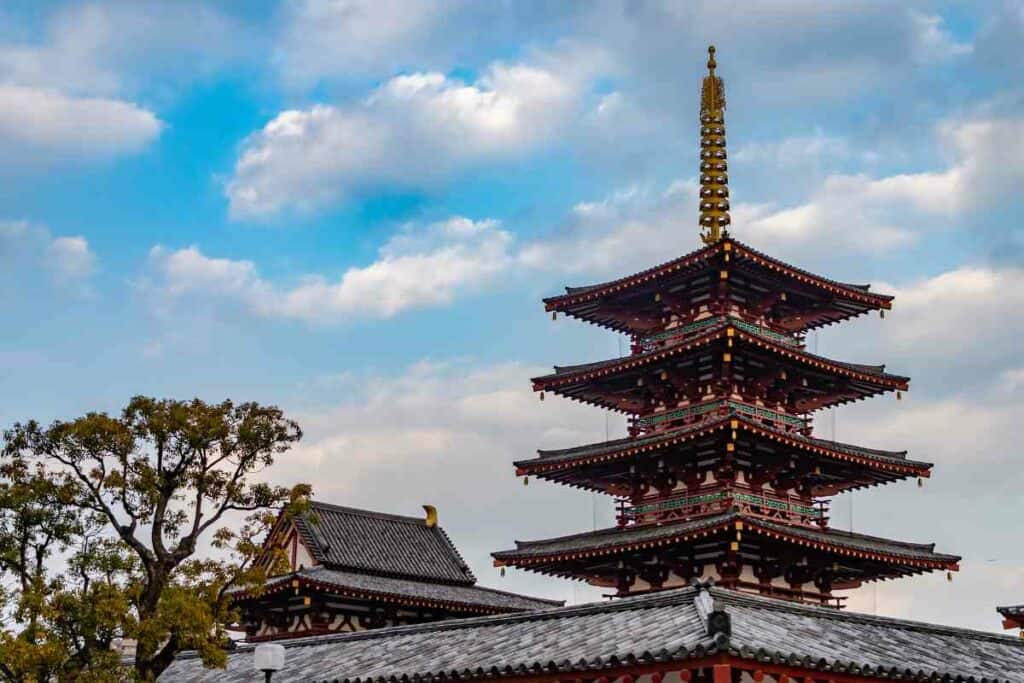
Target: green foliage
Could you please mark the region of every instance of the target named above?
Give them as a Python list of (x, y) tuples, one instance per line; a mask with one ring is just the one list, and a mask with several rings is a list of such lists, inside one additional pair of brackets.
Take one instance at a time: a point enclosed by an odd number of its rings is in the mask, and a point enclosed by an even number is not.
[[(261, 544), (282, 505), (290, 514), (304, 512), (310, 490), (309, 486), (276, 487), (257, 480), (257, 476), (302, 436), (299, 427), (278, 409), (254, 404), (187, 402), (135, 397), (117, 418), (99, 412), (44, 427), (33, 421), (7, 429), (0, 464), (0, 594), (7, 611), (0, 615), (7, 628), (0, 632), (0, 681), (28, 683), (56, 680), (92, 681), (154, 680), (182, 649), (196, 649), (210, 666), (225, 664), (226, 627), (235, 619), (227, 590), (233, 587), (258, 589), (269, 575), (283, 570), (281, 556), (255, 564)], [(133, 666), (124, 666), (111, 646), (119, 637), (137, 641)], [(227, 524), (234, 517), (244, 517), (236, 529)]]

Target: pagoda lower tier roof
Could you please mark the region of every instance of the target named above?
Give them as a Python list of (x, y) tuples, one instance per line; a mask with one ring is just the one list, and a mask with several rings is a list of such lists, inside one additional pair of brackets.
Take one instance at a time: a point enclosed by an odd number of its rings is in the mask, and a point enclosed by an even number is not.
[(263, 601), (282, 592), (291, 595), (296, 588), (337, 597), (433, 609), (445, 609), (466, 614), (490, 614), (520, 612), (548, 608), (565, 604), (561, 601), (541, 599), (473, 585), (456, 585), (372, 575), (318, 566), (313, 566), (292, 573), (269, 578), (259, 593), (239, 590), (231, 592), (236, 603)]
[[(639, 457), (661, 455), (668, 450), (712, 434), (730, 429), (750, 433), (753, 437), (762, 439), (861, 469), (860, 477), (879, 484), (914, 476), (928, 477), (933, 464), (907, 459), (905, 451), (886, 451), (806, 436), (796, 431), (784, 431), (761, 423), (735, 411), (692, 424), (643, 436), (618, 439), (558, 450), (540, 450), (536, 458), (514, 462), (518, 475), (532, 475), (566, 484), (601, 491), (605, 489), (596, 482), (601, 478), (596, 474), (587, 474), (588, 470), (608, 469), (618, 462), (626, 464)], [(856, 482), (851, 482), (850, 487), (856, 487)]]
[(809, 329), (851, 318), (873, 310), (891, 308), (892, 296), (869, 292), (869, 285), (843, 283), (811, 273), (769, 256), (732, 238), (727, 238), (716, 243), (645, 270), (616, 280), (580, 287), (566, 287), (566, 294), (543, 299), (547, 311), (559, 311), (601, 326), (622, 331), (632, 331), (630, 321), (611, 310), (618, 306), (626, 308), (636, 303), (628, 300), (642, 297), (645, 291), (671, 287), (674, 281), (691, 278), (703, 270), (718, 269), (724, 251), (731, 254), (730, 268), (746, 269), (761, 280), (778, 283), (776, 289), (787, 289), (805, 294), (808, 301), (818, 301), (820, 306), (806, 306), (817, 310), (804, 318), (794, 312), (793, 329)]
[[(884, 365), (868, 365), (838, 361), (784, 344), (764, 334), (739, 328), (729, 318), (723, 317), (720, 321), (697, 334), (674, 343), (651, 351), (601, 361), (569, 366), (555, 366), (555, 373), (531, 379), (535, 391), (549, 390), (568, 397), (624, 412), (617, 404), (605, 398), (591, 385), (594, 381), (637, 372), (701, 352), (715, 342), (729, 338), (740, 344), (750, 345), (792, 363), (801, 365), (815, 371), (841, 377), (848, 380), (850, 392), (858, 398), (864, 398), (887, 391), (907, 390), (910, 378), (886, 373)], [(845, 402), (851, 399), (837, 396), (834, 401), (822, 403), (819, 407)]]
[(836, 557), (887, 565), (890, 573), (895, 575), (908, 574), (939, 569), (956, 569), (961, 557), (934, 552), (934, 544), (910, 543), (833, 529), (816, 529), (786, 525), (733, 512), (657, 525), (608, 528), (591, 532), (537, 541), (517, 541), (515, 549), (492, 553), (496, 565), (511, 565), (564, 576), (575, 576), (571, 563), (596, 558), (611, 559), (624, 553), (633, 554), (645, 550), (664, 550), (670, 546), (687, 544), (735, 529), (742, 529), (743, 538), (771, 539), (781, 543), (816, 550)]

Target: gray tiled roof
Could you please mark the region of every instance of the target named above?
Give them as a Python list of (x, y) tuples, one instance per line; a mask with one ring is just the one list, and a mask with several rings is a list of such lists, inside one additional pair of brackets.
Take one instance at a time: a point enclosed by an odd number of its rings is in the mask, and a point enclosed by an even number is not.
[(363, 597), (384, 599), (392, 597), (432, 604), (464, 607), (471, 610), (510, 612), (541, 609), (564, 604), (560, 601), (545, 600), (478, 586), (456, 585), (372, 575), (333, 569), (318, 566), (303, 569), (295, 573), (272, 578), (267, 583), (267, 588), (271, 588), (283, 582), (290, 582), (296, 578), (312, 581), (329, 588), (334, 588)]
[(427, 580), (446, 583), (470, 585), (475, 582), (475, 577), (446, 534), (440, 526), (427, 526), (424, 519), (374, 512), (313, 501), (310, 509), (315, 515), (316, 523), (305, 517), (296, 518), (295, 524), (315, 559), (327, 567), (388, 576)]
[[(623, 363), (634, 364), (652, 358), (661, 358), (686, 345), (692, 345), (714, 337), (731, 324), (730, 318), (722, 318), (719, 322), (692, 336), (670, 343), (665, 346), (643, 353), (570, 366), (554, 366), (555, 373), (532, 378), (534, 383), (541, 383), (559, 378), (616, 366)], [(910, 382), (908, 377), (885, 373), (885, 364), (877, 365), (862, 364), (836, 360), (811, 353), (805, 349), (786, 349), (786, 353), (801, 359), (805, 362), (822, 363), (846, 369), (852, 372), (869, 375), (886, 381), (905, 383)], [(741, 330), (740, 334), (755, 337), (774, 346), (779, 344), (774, 339), (758, 331), (749, 331)]]
[[(615, 280), (583, 286), (565, 287), (566, 295), (544, 298), (545, 303), (556, 304), (572, 296), (600, 289), (619, 289), (633, 282), (646, 282), (653, 276), (671, 273), (680, 262), (687, 262), (716, 251), (719, 245), (711, 245), (650, 268)], [(803, 275), (812, 280), (850, 290), (855, 290), (863, 294), (869, 294), (870, 285), (845, 283), (817, 275), (774, 258), (730, 237), (730, 242), (737, 247), (774, 264), (782, 266), (791, 271)], [(885, 301), (890, 301), (894, 298), (889, 295), (871, 293), (870, 296)]]
[[(562, 672), (595, 672), (635, 663), (641, 666), (674, 663), (721, 652), (762, 665), (776, 663), (820, 671), (920, 681), (929, 680), (967, 683), (1024, 681), (1024, 641), (1010, 637), (789, 603), (712, 588), (703, 595), (694, 587), (614, 601), (521, 614), (447, 621), (428, 625), (397, 627), (361, 633), (286, 641), (286, 668), (273, 679), (281, 683), (297, 681), (363, 683), (474, 679)], [(183, 653), (160, 678), (161, 683), (247, 683), (253, 679), (251, 646), (244, 645), (229, 655), (226, 670), (206, 670), (193, 654)], [(717, 632), (708, 617), (708, 607), (728, 616), (730, 635)]]
[(496, 552), (492, 555), (499, 560), (509, 560), (548, 556), (554, 554), (608, 548), (677, 536), (706, 528), (729, 524), (738, 516), (732, 512), (691, 520), (655, 525), (628, 527), (614, 527), (553, 538), (531, 541), (516, 541), (516, 549)]
[(750, 528), (759, 528), (824, 544), (846, 548), (851, 550), (884, 554), (911, 560), (954, 564), (959, 561), (960, 557), (934, 553), (934, 544), (909, 543), (833, 529), (819, 529), (774, 523), (766, 520), (730, 512), (723, 514), (653, 526), (615, 527), (557, 538), (534, 541), (516, 542), (517, 549), (497, 552), (493, 554), (496, 559), (506, 561), (549, 556), (571, 552), (592, 551), (672, 538), (707, 528), (722, 526), (741, 520)]
[[(609, 455), (626, 449), (647, 446), (656, 446), (692, 432), (697, 432), (733, 419), (738, 419), (742, 422), (751, 422), (738, 411), (731, 410), (724, 415), (716, 417), (710, 421), (697, 423), (641, 437), (629, 437), (558, 450), (539, 450), (537, 458), (518, 461), (513, 464), (518, 467), (523, 467), (570, 462), (582, 458)], [(806, 436), (796, 432), (783, 432), (767, 425), (757, 424), (757, 429), (813, 446), (876, 460), (882, 462), (926, 468), (930, 468), (932, 464), (906, 459), (906, 451), (892, 451), (876, 449)]]

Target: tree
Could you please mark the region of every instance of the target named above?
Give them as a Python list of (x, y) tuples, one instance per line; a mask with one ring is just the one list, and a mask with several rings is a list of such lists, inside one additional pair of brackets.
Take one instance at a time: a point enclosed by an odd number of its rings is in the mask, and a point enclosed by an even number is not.
[[(281, 563), (254, 565), (260, 542), (281, 506), (300, 513), (310, 492), (309, 486), (281, 487), (258, 481), (256, 476), (302, 437), (300, 427), (277, 408), (247, 403), (160, 400), (136, 396), (117, 417), (94, 412), (69, 422), (58, 421), (45, 428), (32, 420), (5, 431), (0, 478), (0, 573), (15, 577), (17, 634), (5, 633), (0, 647), (18, 655), (20, 670), (0, 673), (14, 681), (36, 681), (100, 675), (111, 668), (110, 644), (116, 636), (137, 639), (133, 674), (143, 681), (155, 680), (181, 649), (197, 649), (208, 665), (224, 664), (225, 624), (231, 622), (229, 587), (258, 587)], [(48, 564), (67, 563), (65, 572), (48, 571)], [(226, 524), (237, 516), (246, 516), (239, 529)], [(197, 555), (201, 542), (212, 551), (205, 558)]]

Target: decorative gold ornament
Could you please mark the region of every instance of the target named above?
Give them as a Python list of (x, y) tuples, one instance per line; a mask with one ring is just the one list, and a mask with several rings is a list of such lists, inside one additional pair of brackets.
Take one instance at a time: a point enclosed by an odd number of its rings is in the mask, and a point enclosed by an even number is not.
[(715, 74), (716, 63), (714, 46), (709, 46), (707, 67), (709, 72), (702, 82), (700, 116), (701, 130), (700, 175), (700, 223), (702, 240), (708, 245), (714, 244), (728, 236), (727, 227), (730, 223), (726, 143), (724, 122), (725, 98), (723, 80)]

